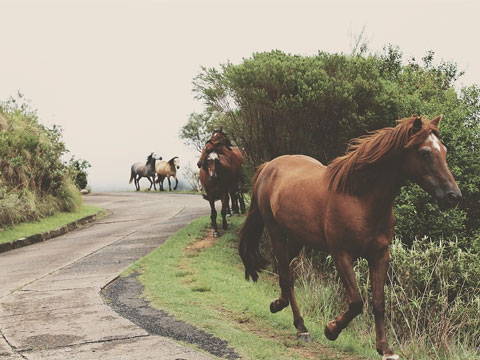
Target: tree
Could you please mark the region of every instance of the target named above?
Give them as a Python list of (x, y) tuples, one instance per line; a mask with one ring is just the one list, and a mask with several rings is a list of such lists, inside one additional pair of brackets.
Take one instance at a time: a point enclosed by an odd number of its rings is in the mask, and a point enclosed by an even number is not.
[(424, 236), (465, 238), (479, 231), (480, 225), (478, 200), (480, 196), (480, 162), (479, 116), (480, 92), (478, 87), (466, 88), (457, 93), (455, 83), (462, 74), (455, 63), (442, 61), (436, 66), (433, 52), (428, 52), (421, 63), (412, 58), (405, 62), (399, 48), (389, 45), (381, 55), (365, 55), (361, 52), (353, 55), (319, 53), (315, 56), (298, 56), (276, 51), (254, 54), (237, 65), (226, 63), (218, 68), (203, 68), (194, 81), (194, 91), (197, 98), (205, 101), (205, 114), (218, 114), (215, 121), (230, 133), (235, 143), (244, 148), (252, 167), (281, 155), (297, 153), (313, 156), (325, 164), (344, 152), (350, 139), (379, 128), (395, 125), (397, 119), (417, 114), (431, 118), (441, 113), (445, 116), (441, 126), (442, 140), (449, 149), (448, 160), (465, 199), (459, 207), (446, 214), (440, 212), (429, 197), (416, 186), (403, 191), (397, 202), (397, 232), (407, 243)]

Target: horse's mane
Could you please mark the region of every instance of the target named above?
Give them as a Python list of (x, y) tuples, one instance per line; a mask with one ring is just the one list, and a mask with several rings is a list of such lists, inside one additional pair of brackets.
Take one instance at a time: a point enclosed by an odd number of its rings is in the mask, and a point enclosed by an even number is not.
[(152, 158), (154, 153), (152, 151), (152, 153), (148, 155), (146, 162), (145, 166), (146, 165), (148, 165)]
[[(362, 185), (374, 180), (374, 177), (382, 167), (386, 167), (396, 161), (398, 157), (404, 150), (420, 144), (433, 132), (438, 136), (438, 129), (419, 117), (415, 117), (406, 118), (399, 120), (396, 127), (389, 127), (377, 130), (369, 134), (352, 140), (348, 146), (346, 154), (333, 160), (328, 166), (326, 170), (326, 174), (329, 185), (329, 189), (337, 192), (351, 194), (356, 194), (360, 193), (362, 189)], [(413, 128), (415, 122), (421, 120), (421, 128), (416, 131)]]
[(175, 167), (174, 162), (176, 158), (179, 158), (176, 156), (174, 157), (168, 161), (168, 163), (172, 169)]

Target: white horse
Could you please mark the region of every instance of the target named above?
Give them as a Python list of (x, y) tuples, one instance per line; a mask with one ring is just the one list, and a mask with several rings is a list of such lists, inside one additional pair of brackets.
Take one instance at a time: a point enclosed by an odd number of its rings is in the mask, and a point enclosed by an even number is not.
[(170, 177), (173, 177), (175, 179), (176, 183), (173, 190), (177, 190), (178, 180), (176, 176), (176, 171), (180, 168), (179, 163), (179, 157), (174, 157), (168, 161), (158, 161), (155, 166), (155, 170), (157, 175), (157, 179), (156, 182), (158, 182), (160, 186), (160, 191), (164, 191), (163, 184), (164, 179), (167, 178), (169, 186), (169, 191), (171, 191), (171, 184)]

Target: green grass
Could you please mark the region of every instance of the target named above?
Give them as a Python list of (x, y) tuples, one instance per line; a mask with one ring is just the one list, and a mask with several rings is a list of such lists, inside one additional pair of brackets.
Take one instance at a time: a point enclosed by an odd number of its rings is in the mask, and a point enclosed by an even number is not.
[(71, 212), (61, 212), (38, 221), (21, 223), (10, 228), (2, 229), (0, 231), (0, 243), (3, 243), (13, 241), (17, 239), (59, 228), (69, 223), (90, 215), (98, 213), (101, 217), (106, 212), (102, 209), (94, 206), (84, 205), (79, 211), (70, 213)]
[[(313, 338), (313, 343), (304, 343), (297, 340), (290, 307), (276, 314), (270, 314), (269, 303), (279, 295), (279, 289), (275, 275), (263, 272), (257, 284), (245, 281), (243, 266), (237, 252), (238, 237), (237, 233), (245, 217), (233, 217), (229, 219), (230, 230), (222, 235), (212, 247), (200, 250), (185, 249), (190, 245), (206, 235), (210, 218), (207, 216), (195, 221), (171, 237), (166, 243), (144, 258), (135, 263), (124, 275), (136, 271), (140, 273), (139, 279), (146, 286), (145, 295), (153, 306), (166, 310), (173, 315), (227, 341), (245, 359), (350, 359), (379, 358), (371, 341), (372, 336), (367, 336), (366, 342), (359, 341), (355, 328), (345, 330), (336, 342), (330, 342), (322, 335), (326, 319), (312, 319), (305, 317), (306, 324)], [(304, 297), (299, 294), (300, 309), (306, 307), (300, 300)]]

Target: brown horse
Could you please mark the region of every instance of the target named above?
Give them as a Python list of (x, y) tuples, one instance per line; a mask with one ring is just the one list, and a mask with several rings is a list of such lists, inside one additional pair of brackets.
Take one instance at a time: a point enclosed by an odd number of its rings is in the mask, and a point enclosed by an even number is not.
[(206, 192), (205, 199), (208, 200), (211, 208), (211, 224), (214, 231), (214, 237), (219, 237), (218, 228), (216, 222), (217, 213), (215, 207), (215, 200), (221, 200), (222, 206), (221, 210), (222, 220), (222, 229), (227, 229), (228, 225), (226, 221), (226, 217), (228, 205), (228, 197), (232, 190), (236, 186), (240, 172), (241, 162), (233, 150), (222, 147), (218, 150), (211, 142), (207, 142), (204, 150), (205, 154), (201, 163), (200, 174), (200, 180), (202, 185)]
[[(242, 213), (245, 213), (245, 204), (243, 194), (240, 190), (240, 183), (242, 178), (241, 167), (243, 163), (244, 155), (241, 149), (232, 145), (226, 134), (225, 134), (221, 128), (213, 131), (211, 138), (206, 144), (202, 151), (199, 161), (198, 160), (197, 165), (200, 169), (205, 162), (205, 161), (208, 154), (214, 150), (219, 154), (227, 156), (232, 163), (233, 178), (232, 185), (228, 192), (232, 202), (232, 212), (239, 215), (239, 209)], [(227, 213), (231, 212), (230, 211), (227, 198)], [(240, 203), (240, 210), (239, 207), (239, 201)]]
[[(258, 273), (265, 265), (265, 260), (259, 251), (259, 241), (265, 225), (268, 229), (274, 254), (278, 262), (279, 280), (282, 295), (271, 303), (270, 309), (274, 314), (291, 304), (297, 336), (310, 338), (295, 299), (293, 276), (288, 264), (297, 256), (304, 245), (330, 253), (340, 277), (346, 289), (348, 308), (345, 313), (327, 323), (324, 333), (328, 339), (335, 340), (352, 319), (362, 312), (363, 304), (356, 281), (353, 266), (355, 260), (361, 256), (368, 261), (372, 283), (373, 312), (375, 318), (377, 351), (387, 359), (399, 359), (388, 346), (386, 337), (384, 319), (385, 308), (384, 289), (389, 261), (389, 247), (394, 230), (393, 202), (403, 184), (408, 180), (415, 182), (436, 199), (441, 209), (452, 208), (461, 200), (461, 193), (446, 163), (446, 149), (439, 140), (438, 125), (441, 115), (428, 122), (416, 117), (402, 119), (396, 127), (382, 129), (353, 141), (346, 155), (336, 159), (326, 167), (313, 158), (300, 155), (282, 156), (260, 166), (255, 175), (250, 209), (240, 234), (239, 252), (245, 266), (246, 278), (258, 279)], [(309, 175), (299, 178), (299, 173)]]

